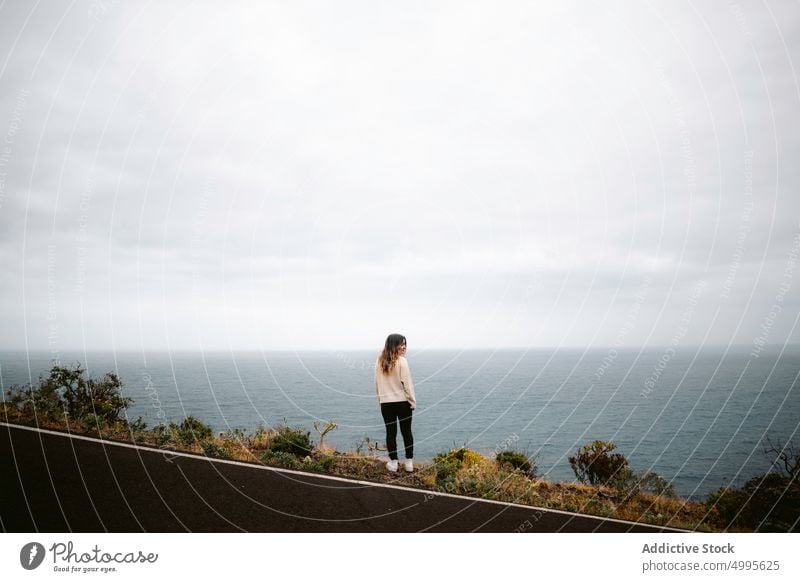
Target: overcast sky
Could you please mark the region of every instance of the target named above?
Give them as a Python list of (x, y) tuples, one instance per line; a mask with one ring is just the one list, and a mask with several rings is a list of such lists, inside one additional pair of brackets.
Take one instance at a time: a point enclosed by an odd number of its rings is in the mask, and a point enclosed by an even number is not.
[(390, 331), (407, 335), (410, 349), (572, 346), (617, 347), (800, 343), (800, 162), (800, 5), (790, 2), (540, 2), (270, 2), (258, 9), (243, 2), (19, 2), (0, 5), (0, 349), (377, 349)]

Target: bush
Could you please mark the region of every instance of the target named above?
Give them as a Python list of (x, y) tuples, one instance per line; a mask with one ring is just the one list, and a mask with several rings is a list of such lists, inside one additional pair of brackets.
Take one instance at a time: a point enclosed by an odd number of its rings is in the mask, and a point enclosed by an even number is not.
[(211, 457), (223, 459), (230, 459), (231, 457), (227, 450), (223, 447), (216, 443), (212, 441), (205, 441), (200, 444), (203, 451), (206, 456)]
[(152, 436), (154, 444), (159, 447), (165, 446), (171, 443), (173, 434), (169, 427), (161, 423), (152, 428), (150, 432)]
[(757, 531), (772, 532), (800, 532), (800, 484), (797, 478), (772, 472), (750, 479), (741, 489), (723, 488), (711, 494), (706, 503), (708, 508), (716, 510), (723, 528), (740, 527)]
[(453, 491), (456, 486), (456, 477), (458, 472), (465, 467), (470, 467), (478, 464), (484, 459), (479, 453), (463, 447), (462, 448), (454, 449), (446, 453), (439, 453), (433, 459), (436, 475), (436, 482), (438, 489), (446, 491)]
[(310, 457), (305, 457), (303, 464), (303, 468), (311, 471), (325, 473), (330, 472), (334, 465), (334, 457), (329, 455), (325, 455), (315, 460)]
[(461, 465), (458, 460), (446, 457), (446, 455), (438, 455), (433, 459), (435, 471), (435, 481), (438, 488), (445, 491), (451, 491), (455, 484), (455, 479)]
[(290, 453), (283, 451), (271, 452), (273, 451), (267, 451), (262, 457), (262, 462), (272, 465), (277, 465), (286, 468), (294, 469), (298, 468), (299, 464), (296, 456)]
[(273, 453), (287, 453), (299, 457), (304, 457), (310, 455), (313, 448), (313, 444), (310, 438), (310, 432), (305, 432), (301, 429), (294, 429), (288, 426), (278, 427), (269, 440), (268, 450)]
[(676, 497), (673, 485), (666, 479), (657, 473), (650, 471), (646, 471), (636, 475), (639, 488), (641, 491), (655, 495), (666, 497)]
[(635, 497), (641, 492), (664, 497), (675, 497), (674, 488), (670, 482), (658, 474), (649, 470), (641, 473), (635, 472), (629, 468), (625, 467), (604, 484), (615, 489), (620, 493), (629, 498)]
[(770, 472), (747, 481), (742, 488), (722, 488), (708, 496), (706, 504), (709, 509), (715, 511), (723, 528), (740, 527), (758, 531), (777, 532), (800, 532), (800, 451), (793, 443), (775, 444), (767, 437), (767, 448), (763, 451), (771, 460), (778, 472)]
[(147, 431), (147, 424), (140, 415), (134, 423), (128, 423), (130, 430), (134, 433), (141, 433)]
[(121, 395), (122, 384), (117, 374), (109, 373), (98, 380), (86, 376), (85, 371), (79, 363), (72, 367), (56, 365), (51, 368), (48, 378), (40, 378), (38, 388), (28, 385), (24, 387), (14, 386), (8, 391), (9, 403), (25, 416), (59, 421), (63, 420), (65, 414), (75, 420), (85, 422), (90, 422), (94, 425), (124, 423), (126, 419), (119, 417), (133, 400)]
[(594, 485), (611, 484), (613, 480), (619, 476), (623, 476), (623, 472), (630, 469), (628, 462), (623, 455), (618, 453), (610, 454), (616, 447), (615, 443), (596, 440), (592, 444), (585, 444), (575, 455), (568, 458), (569, 462), (577, 478), (580, 482)]
[(508, 450), (499, 452), (498, 452), (495, 459), (498, 464), (501, 468), (505, 466), (510, 466), (512, 470), (517, 470), (532, 478), (536, 477), (536, 467), (524, 453)]
[(247, 431), (241, 428), (230, 428), (223, 432), (219, 433), (219, 437), (226, 441), (230, 441), (242, 443), (247, 442), (252, 438), (248, 435)]
[(212, 435), (212, 429), (196, 418), (190, 415), (183, 420), (180, 425), (170, 424), (170, 427), (176, 434), (177, 439), (184, 444), (189, 445), (195, 442), (199, 442), (209, 439)]
[(453, 449), (447, 453), (437, 455), (434, 459), (445, 459), (455, 461), (460, 465), (471, 466), (479, 463), (483, 458), (480, 454), (470, 449), (463, 447), (457, 449)]

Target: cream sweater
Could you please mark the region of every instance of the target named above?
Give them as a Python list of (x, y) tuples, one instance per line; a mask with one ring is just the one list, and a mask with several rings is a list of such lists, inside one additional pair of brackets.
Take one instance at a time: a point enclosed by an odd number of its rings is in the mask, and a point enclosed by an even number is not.
[(375, 387), (377, 396), (380, 403), (409, 401), (413, 410), (416, 406), (415, 392), (407, 360), (404, 356), (399, 356), (393, 368), (388, 374), (384, 374), (379, 364), (379, 359), (376, 360), (375, 371)]

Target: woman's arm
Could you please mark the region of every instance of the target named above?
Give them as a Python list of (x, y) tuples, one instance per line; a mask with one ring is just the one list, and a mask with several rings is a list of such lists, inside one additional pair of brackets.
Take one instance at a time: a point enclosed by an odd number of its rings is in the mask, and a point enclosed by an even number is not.
[(413, 411), (416, 407), (415, 391), (409, 367), (406, 358), (401, 356), (398, 360), (401, 384), (402, 383), (405, 395)]
[(375, 368), (374, 379), (374, 383), (376, 395), (378, 398), (379, 404), (380, 402), (380, 395), (378, 387), (379, 361), (376, 361)]

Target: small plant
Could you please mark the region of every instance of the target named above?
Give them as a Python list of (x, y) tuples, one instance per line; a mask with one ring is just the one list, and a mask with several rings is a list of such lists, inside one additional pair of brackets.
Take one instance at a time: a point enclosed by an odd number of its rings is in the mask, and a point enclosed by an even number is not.
[(231, 457), (227, 450), (223, 447), (216, 443), (212, 441), (202, 441), (201, 446), (203, 452), (206, 456), (211, 457), (223, 459), (230, 459)]
[(789, 477), (795, 477), (800, 475), (800, 450), (792, 442), (782, 445), (779, 443), (775, 444), (767, 437), (767, 447), (763, 451), (766, 456), (774, 456), (772, 464)]
[(212, 434), (212, 429), (196, 418), (190, 415), (183, 420), (179, 426), (171, 423), (170, 427), (176, 434), (177, 439), (182, 443), (189, 445), (195, 442), (200, 442), (211, 438)]
[(449, 458), (445, 455), (437, 455), (433, 460), (435, 471), (435, 479), (437, 487), (441, 490), (448, 491), (452, 491), (455, 486), (455, 482), (456, 476), (461, 467), (461, 463), (457, 459)]
[(313, 459), (310, 457), (306, 457), (303, 461), (303, 469), (322, 473), (326, 473), (330, 472), (334, 465), (334, 457), (329, 455), (323, 455), (317, 459)]
[(150, 432), (151, 433), (154, 444), (159, 447), (163, 447), (171, 443), (173, 434), (169, 427), (162, 423), (153, 427)]
[(249, 438), (248, 445), (255, 450), (263, 450), (268, 448), (271, 431), (266, 428), (262, 425), (259, 425), (253, 435)]
[(361, 451), (365, 445), (371, 455), (375, 455), (380, 452), (385, 451), (389, 451), (385, 445), (381, 445), (378, 441), (372, 441), (368, 436), (363, 438), (361, 442), (357, 446), (357, 451)]
[(301, 429), (297, 429), (286, 426), (280, 426), (275, 432), (269, 440), (268, 450), (274, 453), (287, 453), (299, 457), (304, 457), (310, 455), (313, 448), (313, 444), (310, 438), (310, 432), (305, 432)]
[(262, 457), (262, 461), (265, 463), (291, 469), (295, 469), (299, 467), (299, 463), (296, 456), (290, 453), (283, 451), (279, 451), (275, 452), (271, 451), (267, 451)]
[(142, 433), (147, 431), (147, 424), (140, 415), (134, 423), (128, 423), (129, 429), (130, 427), (131, 432), (136, 433)]
[(146, 441), (150, 433), (148, 430), (147, 426), (142, 417), (138, 417), (137, 420), (132, 423), (128, 422), (128, 429), (133, 440), (138, 443), (141, 443)]
[(241, 428), (230, 428), (225, 431), (220, 433), (219, 434), (220, 438), (229, 441), (243, 442), (247, 440), (248, 436), (247, 431)]
[(522, 453), (511, 450), (497, 452), (495, 459), (500, 467), (509, 467), (513, 470), (517, 470), (532, 478), (536, 477), (536, 467), (527, 456)]
[(621, 475), (624, 470), (629, 469), (628, 461), (623, 455), (618, 453), (610, 454), (616, 447), (615, 443), (596, 440), (590, 444), (586, 444), (568, 459), (577, 479), (582, 483), (588, 483), (592, 485), (609, 484), (616, 478)]
[(438, 458), (444, 458), (457, 461), (460, 464), (466, 466), (471, 466), (480, 462), (484, 458), (478, 453), (465, 447), (462, 447), (450, 450), (448, 453), (438, 455), (434, 458), (434, 462)]
[(676, 497), (675, 491), (672, 483), (657, 473), (650, 471), (646, 471), (640, 474), (636, 474), (640, 491), (663, 497)]
[(615, 489), (624, 497), (623, 501), (628, 501), (641, 493), (645, 493), (663, 497), (675, 497), (674, 488), (670, 482), (658, 474), (652, 471), (645, 471), (641, 473), (635, 472), (626, 466), (618, 472), (604, 484)]
[(433, 459), (433, 463), (435, 470), (437, 487), (441, 490), (451, 492), (458, 488), (464, 490), (472, 490), (473, 488), (469, 485), (459, 481), (458, 474), (464, 468), (468, 468), (479, 464), (484, 459), (480, 454), (465, 447), (453, 449), (446, 453), (437, 454)]
[(325, 426), (321, 429), (318, 421), (314, 421), (313, 425), (316, 432), (320, 435), (318, 448), (321, 450), (325, 449), (324, 443), (324, 439), (325, 435), (334, 430), (339, 426), (331, 421), (326, 422)]

